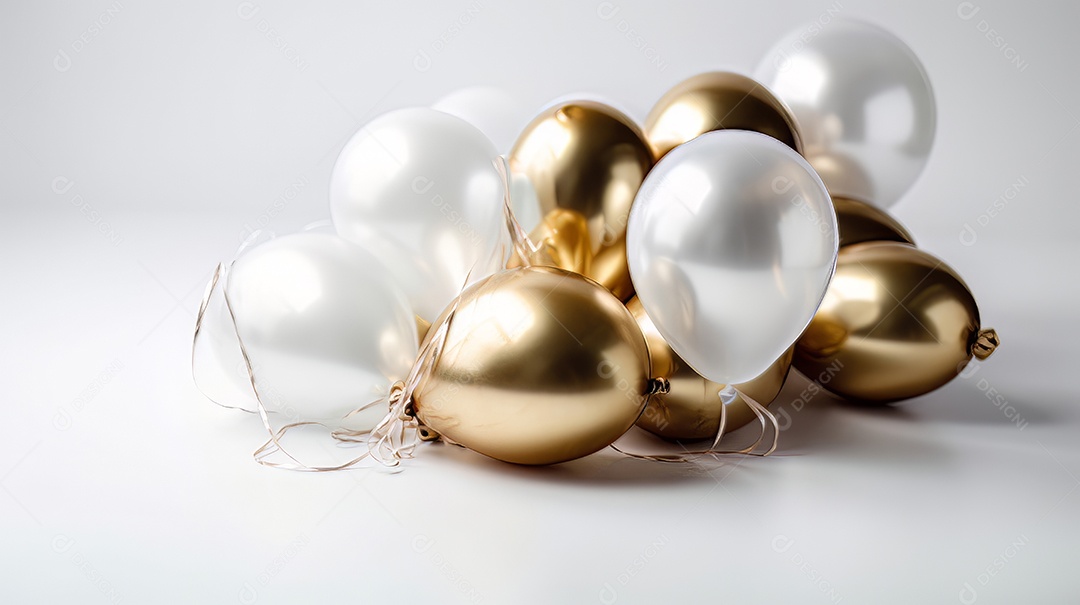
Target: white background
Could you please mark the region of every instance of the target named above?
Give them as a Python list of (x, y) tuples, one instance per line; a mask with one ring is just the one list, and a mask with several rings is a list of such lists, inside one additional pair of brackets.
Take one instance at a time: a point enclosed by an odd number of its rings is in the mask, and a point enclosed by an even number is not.
[[(0, 271), (4, 417), (0, 430), (0, 600), (6, 602), (373, 602), (555, 602), (1056, 603), (1080, 600), (1074, 560), (1080, 529), (1080, 416), (1075, 398), (1080, 90), (1076, 76), (1078, 3), (906, 2), (631, 3), (559, 2), (328, 3), (94, 2), (5, 2), (0, 12)], [(569, 92), (591, 92), (612, 99), (640, 120), (665, 89), (695, 73), (724, 67), (750, 73), (765, 50), (787, 30), (837, 13), (874, 20), (901, 35), (923, 59), (940, 107), (936, 147), (923, 177), (894, 210), (923, 245), (963, 274), (1004, 345), (975, 375), (893, 409), (862, 411), (820, 396), (799, 412), (783, 403), (793, 422), (776, 457), (670, 467), (604, 453), (553, 468), (517, 468), (449, 447), (425, 447), (404, 472), (294, 473), (263, 468), (249, 457), (263, 436), (257, 422), (204, 401), (190, 379), (190, 340), (196, 307), (213, 264), (229, 258), (247, 229), (262, 223), (282, 233), (327, 216), (328, 177), (338, 149), (363, 122), (392, 107), (429, 104), (463, 85), (504, 87), (528, 108)], [(793, 401), (806, 385), (795, 380), (783, 395)], [(973, 246), (958, 238), (966, 224), (977, 232)], [(1008, 202), (992, 216), (984, 213), (1004, 195)]]

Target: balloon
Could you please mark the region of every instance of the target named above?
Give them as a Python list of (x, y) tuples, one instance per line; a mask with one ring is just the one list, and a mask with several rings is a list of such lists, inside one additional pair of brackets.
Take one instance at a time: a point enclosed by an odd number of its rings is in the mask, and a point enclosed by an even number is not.
[(913, 237), (903, 225), (885, 211), (874, 206), (854, 199), (833, 196), (833, 204), (836, 212), (839, 231), (840, 247), (871, 241), (892, 241), (915, 245)]
[(541, 224), (529, 234), (530, 239), (541, 247), (542, 251), (554, 266), (583, 275), (589, 274), (593, 258), (588, 237), (588, 225), (583, 214), (574, 210), (555, 208), (548, 213)]
[(281, 413), (293, 420), (316, 421), (339, 419), (359, 407), (384, 395), (391, 384), (406, 377), (418, 353), (415, 319), (405, 297), (381, 263), (363, 249), (335, 235), (304, 233), (276, 238), (246, 251), (234, 262), (224, 275), (216, 275), (200, 314), (193, 354), (195, 381), (209, 398), (228, 406), (250, 408), (252, 375), (259, 398), (267, 411)]
[(604, 288), (580, 275), (550, 267), (526, 267), (502, 272), (468, 288), (432, 326), (431, 333), (436, 335), (444, 324), (448, 324), (438, 357), (412, 394), (418, 421), (446, 438), (490, 457), (509, 462), (534, 465), (557, 463), (578, 458), (606, 447), (632, 427), (646, 405), (650, 364), (645, 339), (628, 310)]
[[(534, 119), (520, 136), (509, 157), (511, 171), (527, 178), (534, 188), (544, 217), (556, 209), (573, 211), (583, 216), (587, 227), (585, 245), (593, 257), (585, 274), (608, 288), (621, 300), (628, 300), (633, 294), (625, 259), (625, 239), (627, 216), (638, 188), (653, 164), (652, 152), (639, 129), (628, 117), (609, 106), (592, 101), (567, 102), (550, 108)], [(573, 248), (579, 244), (564, 241), (558, 246)]]
[(662, 157), (672, 149), (706, 132), (723, 129), (737, 129), (755, 131), (774, 137), (798, 152), (802, 152), (799, 130), (794, 117), (786, 106), (761, 84), (746, 76), (729, 72), (711, 72), (697, 75), (681, 82), (664, 94), (650, 112), (645, 123), (645, 132), (657, 158)]
[(840, 252), (836, 274), (812, 323), (797, 343), (794, 364), (797, 369), (833, 393), (854, 402), (886, 403), (927, 393), (949, 382), (974, 356), (985, 360), (999, 343), (995, 331), (981, 329), (978, 308), (966, 284), (950, 267), (931, 255), (906, 244), (891, 242), (870, 242), (846, 247)]
[(501, 250), (508, 240), (504, 210), (505, 185), (494, 162), (498, 156), (493, 145), (480, 131), (459, 118), (428, 108), (409, 108), (386, 113), (364, 126), (344, 147), (333, 169), (330, 191), (332, 219), (339, 234), (366, 247), (388, 267), (405, 292), (416, 313), (427, 320), (436, 316), (465, 287), (467, 278), (475, 282), (499, 268), (506, 262)]
[(838, 244), (836, 218), (829, 196), (817, 175), (802, 157), (775, 139), (759, 133), (737, 130), (709, 132), (676, 148), (660, 161), (642, 185), (631, 212), (627, 237), (629, 267), (639, 299), (666, 342), (700, 375), (722, 384), (741, 384), (760, 375), (792, 345), (812, 318), (833, 272)]
[[(627, 305), (645, 336), (648, 345), (652, 368), (652, 376), (669, 380), (669, 393), (651, 395), (648, 405), (636, 424), (661, 437), (677, 440), (714, 439), (719, 429), (721, 400), (718, 395), (725, 385), (710, 381), (695, 372), (670, 348), (644, 310), (638, 299), (634, 297)], [(739, 392), (745, 393), (761, 404), (767, 405), (774, 400), (783, 386), (790, 369), (793, 349), (791, 347), (759, 377), (747, 383), (735, 385)], [(738, 394), (735, 400), (727, 405), (725, 431), (730, 432), (743, 426), (755, 419), (754, 413)]]
[(765, 56), (754, 74), (793, 110), (801, 129), (805, 155), (820, 174), (831, 194), (869, 200), (883, 207), (891, 206), (912, 186), (925, 166), (933, 143), (936, 124), (935, 100), (927, 74), (912, 50), (896, 36), (876, 26), (860, 21), (837, 19), (808, 37), (806, 27), (799, 28), (777, 43)]
[(492, 86), (472, 86), (458, 89), (440, 98), (431, 107), (436, 110), (461, 118), (476, 127), (490, 139), (501, 154), (507, 152), (518, 134), (531, 118), (531, 107), (504, 89)]

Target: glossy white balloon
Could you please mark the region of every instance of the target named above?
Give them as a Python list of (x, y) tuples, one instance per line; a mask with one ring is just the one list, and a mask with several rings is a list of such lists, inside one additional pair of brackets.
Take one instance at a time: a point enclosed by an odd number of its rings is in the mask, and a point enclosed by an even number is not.
[(389, 268), (418, 315), (432, 321), (468, 283), (482, 279), (504, 265), (509, 252), (504, 210), (505, 185), (494, 163), (498, 156), (494, 145), (476, 128), (460, 118), (429, 108), (409, 108), (386, 113), (366, 125), (347, 142), (333, 169), (330, 191), (331, 216), (338, 233), (368, 249)]
[(752, 131), (725, 130), (707, 133), (673, 149), (649, 173), (636, 196), (629, 218), (627, 237), (628, 264), (638, 298), (666, 341), (689, 365), (706, 378), (724, 384), (739, 384), (759, 376), (798, 338), (817, 310), (835, 267), (838, 245), (836, 218), (829, 195), (811, 166), (797, 153), (773, 138)]
[[(241, 341), (246, 352), (260, 399), (268, 411), (280, 413), (290, 421), (338, 421), (351, 411), (386, 394), (391, 384), (406, 377), (418, 353), (415, 319), (405, 297), (381, 263), (363, 249), (333, 234), (302, 233), (272, 239), (241, 254), (210, 293), (195, 342), (193, 370), (196, 383), (208, 397), (224, 405), (253, 409), (249, 374), (240, 350)], [(227, 295), (232, 312), (231, 318), (222, 293)]]
[(856, 20), (837, 19), (809, 33), (807, 26), (794, 31), (774, 46), (760, 63), (754, 75), (792, 109), (801, 129), (805, 154), (833, 195), (851, 197), (886, 207), (895, 204), (914, 183), (925, 166), (932, 147), (936, 126), (936, 109), (931, 85), (921, 62), (903, 41), (880, 27)]
[(471, 86), (456, 90), (442, 97), (432, 104), (432, 108), (458, 117), (475, 126), (489, 138), (500, 153), (507, 153), (520, 133), (533, 117), (530, 105), (503, 89), (493, 86)]

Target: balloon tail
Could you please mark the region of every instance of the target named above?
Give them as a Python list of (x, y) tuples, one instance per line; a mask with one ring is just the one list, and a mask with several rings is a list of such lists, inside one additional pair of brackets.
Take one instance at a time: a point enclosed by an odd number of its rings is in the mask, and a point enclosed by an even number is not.
[(402, 459), (412, 458), (415, 448), (419, 441), (418, 426), (412, 406), (411, 397), (407, 396), (405, 383), (400, 381), (392, 385), (389, 397), (390, 411), (375, 428), (371, 430), (367, 440), (368, 449), (373, 458), (385, 466), (392, 467), (397, 466)]
[(544, 265), (554, 265), (553, 261), (545, 250), (542, 243), (534, 242), (513, 213), (511, 186), (512, 187), (510, 172), (505, 158), (500, 156), (494, 160), (495, 167), (503, 181), (504, 189), (504, 203), (503, 207), (504, 217), (511, 242), (511, 255), (506, 268), (512, 268), (520, 266), (527, 267), (539, 264)]
[(996, 331), (991, 328), (978, 330), (975, 341), (971, 347), (971, 351), (972, 355), (981, 361), (990, 357), (1000, 344), (1000, 339)]
[[(772, 454), (778, 447), (779, 427), (776, 416), (750, 396), (729, 385), (718, 393), (721, 403), (719, 424), (716, 436), (708, 449), (693, 451), (689, 450), (676, 454), (640, 454), (627, 451), (612, 443), (609, 447), (619, 453), (632, 458), (657, 462), (674, 463), (682, 463), (691, 462), (702, 456), (710, 456), (717, 458), (722, 455), (747, 455), (763, 457)], [(721, 450), (719, 446), (726, 432), (727, 416), (726, 406), (737, 400), (739, 396), (755, 415), (761, 427), (758, 437), (749, 446), (737, 449)], [(770, 424), (772, 428), (772, 440), (769, 448), (762, 452), (756, 451), (769, 433)], [(650, 388), (647, 396), (663, 392)]]

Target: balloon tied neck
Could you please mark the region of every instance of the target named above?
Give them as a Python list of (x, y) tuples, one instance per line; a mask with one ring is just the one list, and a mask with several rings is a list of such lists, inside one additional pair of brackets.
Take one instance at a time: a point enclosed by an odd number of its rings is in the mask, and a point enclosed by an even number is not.
[(431, 442), (440, 440), (441, 435), (428, 427), (420, 424), (417, 428), (417, 433), (421, 441)]
[(668, 379), (664, 378), (650, 378), (647, 385), (646, 395), (668, 394), (670, 391), (670, 383)]
[(400, 404), (400, 411), (398, 415), (398, 419), (404, 421), (409, 421), (416, 418), (415, 404), (410, 397), (406, 400), (407, 394), (405, 383), (401, 381), (397, 381), (391, 386), (389, 394), (388, 401), (391, 411)]
[(972, 347), (972, 353), (978, 360), (985, 360), (995, 351), (1000, 344), (1000, 340), (996, 331), (991, 328), (980, 330)]

